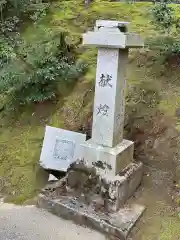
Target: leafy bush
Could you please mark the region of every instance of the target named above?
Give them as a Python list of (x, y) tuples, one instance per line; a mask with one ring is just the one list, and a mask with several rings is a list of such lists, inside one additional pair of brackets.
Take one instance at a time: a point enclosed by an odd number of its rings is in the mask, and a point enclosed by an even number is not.
[(164, 32), (168, 31), (167, 32), (169, 33), (175, 25), (175, 27), (178, 27), (178, 21), (175, 15), (175, 12), (173, 8), (166, 3), (168, 2), (159, 2), (161, 3), (156, 3), (152, 9), (152, 13), (153, 21), (152, 21), (158, 28)]
[(7, 16), (11, 16), (11, 17), (15, 16), (21, 19), (26, 16), (27, 17), (31, 18), (31, 15), (35, 14), (40, 16), (43, 13), (48, 9), (49, 5), (48, 1), (38, 0), (1, 0), (0, 2), (1, 14), (0, 12), (1, 17), (1, 21), (2, 21), (6, 20)]
[(44, 39), (34, 45), (29, 45), (25, 43), (21, 45), (21, 51), (18, 51), (10, 56), (11, 58), (10, 62), (7, 61), (8, 57), (8, 50), (2, 52), (0, 57), (4, 66), (0, 72), (0, 94), (6, 96), (6, 105), (11, 107), (18, 104), (28, 104), (34, 102), (42, 102), (49, 99), (55, 98), (58, 93), (57, 89), (60, 87), (60, 84), (66, 82), (66, 83), (71, 82), (78, 78), (83, 72), (85, 68), (84, 64), (80, 63), (76, 63), (76, 59), (73, 53), (74, 46), (68, 45), (65, 40), (66, 35), (62, 33), (60, 35), (56, 35), (51, 41), (46, 41)]
[(2, 98), (5, 99), (5, 106), (11, 107), (11, 108), (20, 104), (28, 104), (34, 102), (42, 102), (46, 100), (55, 98), (58, 93), (58, 89), (61, 83), (71, 82), (76, 79), (77, 79), (84, 69), (84, 65), (80, 63), (76, 63), (76, 56), (74, 46), (66, 43), (67, 34), (48, 29), (44, 25), (40, 31), (43, 35), (29, 43), (26, 38), (22, 37), (21, 30), (26, 22), (35, 24), (45, 16), (49, 8), (49, 1), (35, 0), (4, 0), (0, 2), (1, 11), (0, 28), (0, 93)]
[(173, 37), (159, 36), (161, 37), (152, 38), (148, 38), (146, 42), (147, 46), (151, 48), (149, 49), (156, 50), (160, 51), (161, 55), (165, 55), (163, 56), (167, 57), (171, 55), (179, 55), (180, 53), (180, 42), (178, 38)]
[(156, 36), (147, 40), (147, 44), (149, 48), (153, 50), (157, 50), (160, 52), (160, 56), (163, 57), (163, 62), (164, 60), (166, 61), (170, 56), (175, 55), (177, 55), (176, 56), (180, 54), (180, 50), (179, 31), (179, 19), (176, 17), (174, 8), (171, 7), (168, 3), (169, 2), (163, 1), (165, 2), (155, 3), (155, 4), (152, 8), (152, 13), (153, 23), (161, 31), (159, 36)]

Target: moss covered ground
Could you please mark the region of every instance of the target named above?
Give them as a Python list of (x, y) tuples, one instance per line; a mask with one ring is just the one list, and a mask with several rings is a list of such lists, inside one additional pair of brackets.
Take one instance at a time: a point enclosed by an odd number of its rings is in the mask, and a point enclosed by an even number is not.
[[(48, 176), (38, 165), (43, 138), (45, 125), (49, 124), (53, 126), (74, 130), (78, 130), (87, 119), (88, 114), (92, 111), (93, 87), (95, 76), (96, 56), (97, 50), (92, 48), (84, 49), (80, 46), (77, 50), (80, 60), (88, 62), (88, 70), (84, 78), (79, 81), (75, 87), (61, 86), (60, 92), (62, 96), (55, 103), (49, 102), (36, 105), (26, 108), (12, 116), (4, 117), (1, 113), (0, 118), (0, 159), (1, 163), (0, 170), (1, 181), (0, 190), (8, 195), (8, 200), (18, 203), (22, 203), (26, 200), (33, 197), (45, 182)], [(139, 33), (146, 39), (150, 37), (158, 36), (158, 32), (151, 22), (150, 15), (151, 3), (137, 3), (133, 4), (103, 1), (96, 1), (88, 8), (84, 8), (84, 1), (79, 0), (77, 1), (57, 1), (51, 5), (51, 12), (37, 25), (31, 25), (26, 28), (23, 33), (24, 39), (30, 43), (34, 41), (38, 41), (45, 32), (49, 30), (57, 32), (65, 31), (70, 33), (68, 41), (80, 44), (81, 34), (91, 28), (94, 24), (96, 19), (113, 19), (131, 22), (130, 30)], [(147, 48), (140, 50), (134, 50), (130, 52), (129, 64), (127, 70), (129, 90), (133, 85), (151, 89), (157, 93), (160, 102), (155, 107), (161, 110), (168, 116), (176, 118), (175, 114), (180, 102), (180, 75), (177, 67), (167, 68), (162, 63), (155, 52)], [(147, 217), (151, 223), (147, 226), (143, 226), (143, 232), (138, 239), (147, 239), (178, 240), (180, 237), (180, 221), (178, 218), (170, 217), (164, 211), (164, 215), (153, 215), (159, 205), (157, 204)], [(154, 106), (150, 105), (145, 105), (141, 104), (139, 107), (139, 114), (144, 116), (150, 114), (153, 110)], [(179, 5), (172, 5), (176, 10), (176, 14), (180, 16), (180, 9)], [(175, 124), (179, 127), (178, 118)], [(152, 224), (157, 221), (160, 224)], [(153, 197), (153, 201), (158, 200)]]

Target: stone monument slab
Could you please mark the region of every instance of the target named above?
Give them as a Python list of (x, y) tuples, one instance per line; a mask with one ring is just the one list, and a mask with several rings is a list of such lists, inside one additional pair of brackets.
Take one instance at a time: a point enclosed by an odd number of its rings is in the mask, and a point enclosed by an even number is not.
[(45, 135), (41, 154), (40, 159), (40, 164), (43, 168), (47, 169), (63, 171), (66, 171), (70, 164), (76, 160), (74, 157), (75, 156), (75, 152), (79, 150), (79, 145), (85, 141), (86, 139), (86, 135), (84, 134), (74, 132), (49, 126), (46, 126)]

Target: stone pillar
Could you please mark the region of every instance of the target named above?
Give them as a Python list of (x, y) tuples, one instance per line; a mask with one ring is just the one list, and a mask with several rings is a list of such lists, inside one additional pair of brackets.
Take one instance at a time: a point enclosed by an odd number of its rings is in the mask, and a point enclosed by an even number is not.
[(83, 45), (98, 47), (97, 69), (96, 76), (96, 82), (93, 117), (92, 139), (81, 145), (82, 150), (76, 158), (83, 159), (87, 165), (95, 166), (101, 174), (107, 174), (116, 175), (133, 160), (133, 156), (134, 146), (133, 142), (123, 139), (124, 118), (125, 108), (126, 71), (128, 56), (128, 49), (131, 47), (143, 47), (143, 42), (138, 34), (128, 33), (127, 23), (115, 21), (104, 21), (98, 20), (96, 24), (94, 32), (89, 32), (83, 35)]
[(116, 49), (100, 48), (98, 52), (98, 56), (96, 78), (96, 83), (94, 104), (93, 121), (92, 135), (92, 139), (95, 143), (110, 147), (114, 147), (123, 140), (124, 115), (125, 107), (125, 89), (126, 87), (125, 74), (127, 63), (128, 53), (128, 49)]

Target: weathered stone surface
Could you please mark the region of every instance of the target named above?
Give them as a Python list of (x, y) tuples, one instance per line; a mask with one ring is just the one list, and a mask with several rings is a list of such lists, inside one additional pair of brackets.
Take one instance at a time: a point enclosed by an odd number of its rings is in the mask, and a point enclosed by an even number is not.
[(112, 211), (117, 211), (124, 204), (128, 198), (132, 196), (135, 191), (140, 184), (142, 179), (143, 173), (143, 164), (141, 163), (131, 163), (117, 175), (116, 176), (104, 175), (103, 177), (103, 181), (107, 183), (109, 196), (109, 204), (108, 208), (114, 210)]
[(92, 206), (93, 206), (95, 211), (104, 211), (105, 209), (105, 200), (99, 195), (97, 194), (93, 196), (92, 199)]
[(79, 153), (77, 151), (76, 159), (83, 159), (84, 164), (87, 166), (91, 167), (95, 167), (98, 174), (102, 175), (103, 174), (108, 174), (115, 175), (117, 174), (131, 162), (133, 161), (133, 156), (134, 146), (133, 142), (126, 140), (124, 140), (114, 148), (107, 147), (94, 143), (91, 139), (85, 142), (86, 143), (81, 144)]
[(79, 171), (76, 169), (72, 170), (72, 169), (68, 172), (66, 177), (55, 183), (50, 184), (43, 190), (43, 194), (50, 197), (55, 198), (66, 195), (80, 197), (81, 202), (83, 198), (86, 204), (92, 204), (95, 206), (97, 202), (97, 208), (104, 208), (104, 211), (118, 211), (119, 209), (134, 192), (139, 185), (141, 181), (143, 172), (143, 167), (142, 163), (131, 163), (125, 168), (120, 172), (120, 174), (115, 176), (107, 174), (101, 175), (97, 175), (85, 172)]
[(76, 162), (72, 163), (68, 169), (68, 171), (72, 171), (71, 170), (75, 171), (77, 170), (79, 172), (83, 172), (89, 175), (92, 174), (90, 175), (95, 175), (96, 173), (96, 169), (95, 169), (93, 165), (93, 167), (91, 166), (92, 167), (85, 165), (85, 164), (84, 160), (78, 159), (77, 158)]
[[(126, 237), (136, 221), (140, 216), (144, 209), (143, 207), (130, 209), (128, 208), (122, 208), (125, 202), (134, 192), (140, 183), (142, 176), (142, 163), (132, 163), (122, 170), (119, 175), (114, 176), (109, 174), (101, 176), (91, 174), (91, 173), (81, 166), (79, 173), (77, 168), (78, 164), (77, 162), (76, 168), (70, 170), (65, 178), (51, 185), (52, 187), (45, 188), (45, 190), (38, 197), (38, 206), (44, 208), (53, 213), (66, 219), (72, 220), (79, 224), (89, 226), (109, 235), (112, 235), (121, 239), (126, 239)], [(86, 177), (86, 179), (79, 177), (82, 172)], [(68, 177), (70, 177), (70, 180), (68, 184)], [(59, 190), (61, 194), (57, 194)]]
[(48, 169), (61, 171), (65, 171), (66, 172), (70, 164), (76, 160), (74, 157), (76, 151), (79, 151), (79, 144), (85, 141), (86, 139), (86, 135), (79, 133), (74, 132), (56, 128), (48, 126), (46, 126), (46, 128), (44, 140), (41, 154), (40, 159), (40, 164), (43, 168)]
[(80, 193), (85, 194), (90, 196), (91, 195), (94, 193), (101, 192), (97, 189), (100, 189), (100, 184), (99, 177), (96, 173), (96, 171), (95, 167), (89, 167), (84, 164), (82, 160), (78, 161), (74, 162), (76, 163), (71, 164), (68, 170), (67, 177), (67, 186), (73, 189), (74, 189)]
[(85, 205), (85, 204), (78, 201), (74, 198), (70, 197), (62, 197), (61, 199), (51, 200), (44, 196), (45, 195), (40, 194), (38, 198), (37, 204), (39, 207), (44, 208), (50, 212), (67, 220), (72, 220), (76, 223), (81, 225), (85, 225), (89, 227), (93, 228), (103, 233), (117, 237), (121, 240), (125, 240), (133, 226), (144, 211), (144, 206), (135, 205), (131, 207), (125, 207), (119, 210), (117, 213), (109, 214), (108, 215), (101, 212), (96, 211), (91, 207)]
[(67, 183), (69, 187), (74, 188), (81, 188), (79, 187), (83, 186), (84, 182), (87, 181), (89, 176), (86, 173), (79, 171), (72, 170), (68, 172), (67, 177)]

